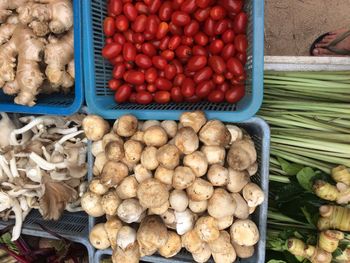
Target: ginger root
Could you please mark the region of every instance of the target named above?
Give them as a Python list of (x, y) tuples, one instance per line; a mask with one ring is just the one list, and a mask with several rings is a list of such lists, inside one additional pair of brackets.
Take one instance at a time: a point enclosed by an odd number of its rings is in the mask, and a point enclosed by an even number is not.
[(28, 0), (0, 0), (0, 23), (2, 23), (6, 21), (7, 19), (13, 12), (12, 10), (14, 10), (28, 2)]
[(295, 238), (290, 238), (287, 243), (288, 249), (288, 250), (291, 254), (305, 258), (309, 260), (313, 263), (330, 263), (332, 260), (332, 254), (326, 251), (319, 247), (317, 247), (305, 244), (303, 241)]
[(336, 229), (344, 231), (350, 231), (350, 209), (345, 207), (326, 205), (319, 207), (319, 209), (320, 217), (318, 221), (318, 230)]
[(322, 231), (319, 236), (319, 244), (318, 242), (319, 247), (326, 251), (330, 253), (332, 253), (337, 249), (340, 240), (344, 239), (344, 233), (340, 231), (332, 230), (325, 230), (327, 231)]

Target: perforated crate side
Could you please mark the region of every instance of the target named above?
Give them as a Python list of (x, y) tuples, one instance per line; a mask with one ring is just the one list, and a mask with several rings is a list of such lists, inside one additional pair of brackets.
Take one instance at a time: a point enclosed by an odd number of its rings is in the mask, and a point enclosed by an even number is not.
[[(270, 146), (270, 131), (269, 127), (265, 121), (258, 117), (254, 117), (246, 121), (238, 123), (232, 123), (246, 130), (253, 140), (256, 146), (259, 168), (257, 174), (251, 178), (255, 183), (259, 184), (264, 192), (266, 197), (264, 201), (254, 213), (252, 216), (252, 220), (256, 223), (259, 229), (260, 239), (258, 243), (255, 247), (255, 253), (251, 258), (238, 260), (235, 262), (246, 263), (265, 263), (266, 232), (268, 201), (267, 197), (268, 195), (268, 180), (269, 168)], [(184, 249), (173, 258), (167, 259), (157, 255), (142, 258), (142, 262), (173, 263), (182, 263), (193, 262), (192, 256)], [(100, 259), (110, 256), (112, 252), (111, 248), (106, 250), (95, 250), (95, 259), (94, 263), (98, 263)], [(88, 158), (89, 166), (89, 172), (88, 176), (90, 181), (93, 177), (92, 173), (93, 161), (93, 157), (91, 151), (91, 143), (89, 143), (89, 154)], [(105, 220), (106, 219), (89, 217), (89, 229), (91, 230), (94, 225)], [(213, 262), (212, 259), (208, 262)]]
[(247, 72), (246, 91), (246, 95), (243, 100), (236, 104), (202, 102), (193, 104), (191, 103), (172, 103), (164, 105), (155, 104), (145, 105), (138, 105), (130, 103), (122, 104), (116, 104), (113, 98), (113, 93), (108, 88), (108, 82), (112, 77), (111, 73), (113, 68), (107, 60), (103, 59), (101, 52), (105, 42), (105, 38), (102, 30), (103, 21), (106, 15), (106, 0), (92, 0), (83, 2), (83, 17), (86, 24), (83, 29), (84, 45), (84, 75), (86, 99), (89, 112), (98, 114), (108, 119), (112, 119), (127, 113), (131, 113), (140, 119), (175, 119), (181, 112), (199, 109), (206, 111), (208, 118), (216, 118), (225, 121), (241, 121), (246, 120), (253, 116), (258, 110), (262, 102), (263, 92), (263, 57), (264, 43), (263, 39), (264, 21), (264, 1), (260, 0), (245, 0), (245, 6), (249, 19), (247, 31), (248, 43), (249, 43), (247, 54), (248, 55), (246, 68)]

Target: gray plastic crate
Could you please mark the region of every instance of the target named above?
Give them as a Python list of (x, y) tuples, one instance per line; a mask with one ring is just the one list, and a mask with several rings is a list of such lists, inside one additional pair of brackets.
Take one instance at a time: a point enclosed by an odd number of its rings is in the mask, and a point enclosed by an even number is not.
[[(93, 255), (94, 257), (94, 252), (93, 248), (89, 242), (88, 237), (89, 230), (88, 223), (88, 215), (82, 212), (74, 213), (64, 212), (61, 218), (57, 221), (50, 220), (48, 221), (44, 220), (41, 215), (37, 210), (32, 210), (25, 220), (22, 229), (22, 233), (26, 235), (34, 236), (39, 237), (50, 238), (54, 239), (55, 237), (43, 230), (38, 224), (38, 223), (46, 227), (56, 233), (74, 242), (82, 244), (85, 246), (88, 252), (89, 262), (94, 262)], [(0, 221), (0, 229), (10, 224), (14, 223), (13, 219), (8, 221)]]
[[(269, 167), (270, 145), (270, 129), (266, 122), (262, 118), (254, 117), (249, 120), (244, 122), (236, 123), (235, 124), (244, 129), (253, 137), (257, 151), (258, 156), (259, 172), (251, 179), (256, 183), (260, 185), (266, 196), (265, 200), (261, 206), (256, 210), (252, 217), (253, 221), (257, 224), (260, 232), (260, 238), (259, 242), (256, 246), (255, 253), (250, 259), (237, 260), (236, 262), (247, 263), (265, 263), (266, 232), (266, 227), (268, 203), (268, 183)], [(183, 249), (179, 254), (172, 258), (167, 259), (157, 255), (142, 258), (141, 262), (173, 263), (188, 262), (193, 262), (191, 255)], [(112, 249), (95, 251), (94, 263), (99, 263), (101, 259), (107, 258), (112, 255)], [(92, 179), (92, 173), (93, 157), (90, 150), (89, 152), (88, 160), (89, 162), (89, 178)], [(101, 220), (101, 218), (97, 218), (89, 217), (89, 229), (91, 229), (95, 224)]]

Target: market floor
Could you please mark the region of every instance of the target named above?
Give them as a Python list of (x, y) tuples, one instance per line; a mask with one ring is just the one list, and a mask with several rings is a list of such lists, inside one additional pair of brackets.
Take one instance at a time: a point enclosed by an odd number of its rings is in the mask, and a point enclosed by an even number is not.
[(350, 28), (350, 0), (265, 0), (265, 55), (308, 55), (309, 48), (314, 39), (322, 33), (341, 28)]

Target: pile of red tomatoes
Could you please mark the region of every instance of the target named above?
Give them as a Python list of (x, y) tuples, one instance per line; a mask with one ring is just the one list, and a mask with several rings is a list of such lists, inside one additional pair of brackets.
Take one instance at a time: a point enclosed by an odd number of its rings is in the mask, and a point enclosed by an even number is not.
[(237, 103), (245, 94), (244, 82), (246, 75), (244, 68), (247, 57), (246, 52), (248, 43), (246, 35), (247, 15), (243, 10), (244, 0), (144, 0), (137, 1), (126, 0), (108, 0), (108, 16), (104, 21), (104, 33), (106, 37), (106, 42), (102, 52), (103, 57), (109, 60), (114, 67), (112, 74), (113, 78), (109, 82), (109, 88), (115, 92), (115, 99), (118, 103), (131, 102), (140, 104), (178, 102), (191, 102), (208, 101), (217, 103), (222, 102)]

